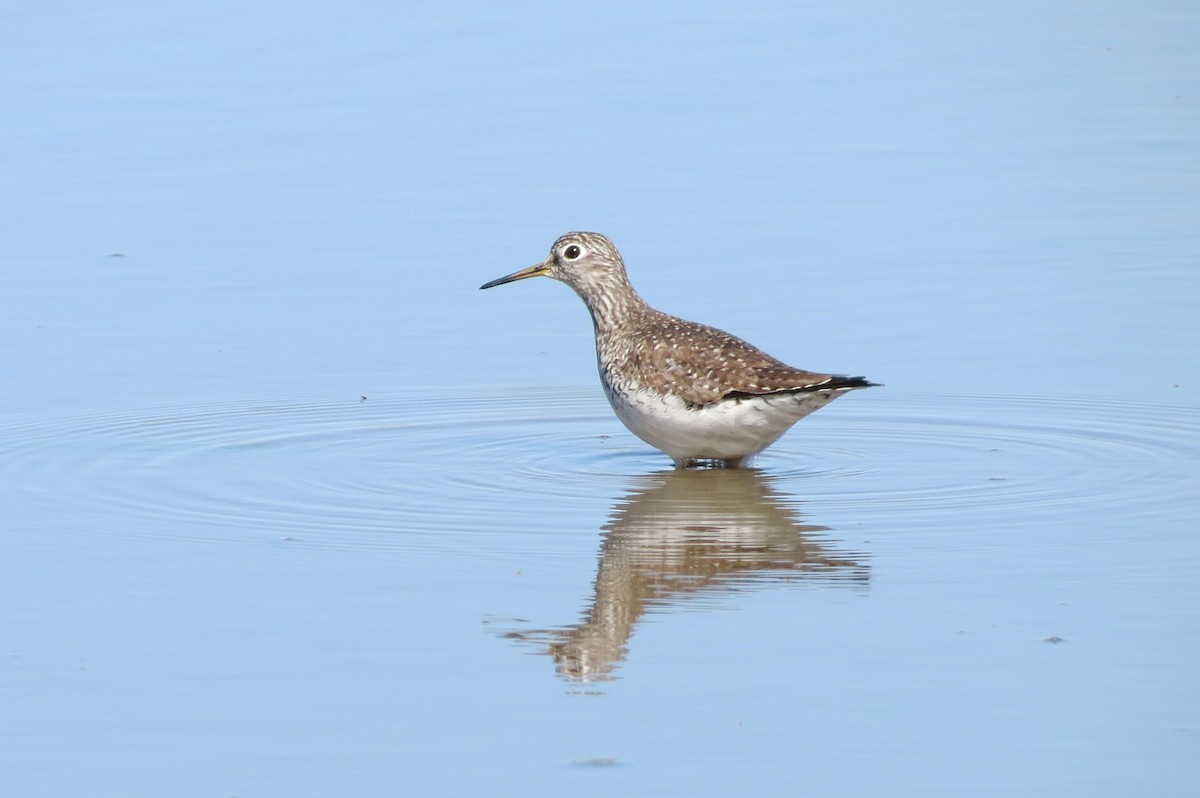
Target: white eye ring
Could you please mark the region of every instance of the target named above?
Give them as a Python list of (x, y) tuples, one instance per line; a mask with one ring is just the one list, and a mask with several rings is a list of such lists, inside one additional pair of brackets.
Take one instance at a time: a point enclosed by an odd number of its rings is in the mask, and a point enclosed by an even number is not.
[(563, 257), (568, 260), (574, 260), (579, 258), (584, 253), (580, 245), (572, 244), (564, 248), (563, 253)]

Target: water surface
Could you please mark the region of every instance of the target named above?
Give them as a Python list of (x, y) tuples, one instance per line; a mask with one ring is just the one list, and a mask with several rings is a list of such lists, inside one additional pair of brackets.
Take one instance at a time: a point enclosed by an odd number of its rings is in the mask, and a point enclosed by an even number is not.
[[(1191, 795), (1200, 751), (1199, 329), (1200, 17), (1186, 4), (947, 7), (856, 3), (821, 9), (767, 3), (656, 9), (619, 3), (573, 10), (530, 3), (421, 10), (373, 5), (63, 3), (10, 13), (0, 67), (0, 215), (7, 231), (0, 275), (0, 766), (9, 793), (30, 796), (509, 794), (566, 791), (579, 795)], [(680, 472), (621, 428), (597, 388), (588, 319), (575, 296), (546, 280), (479, 293), (480, 282), (541, 260), (556, 235), (577, 228), (604, 231), (622, 248), (639, 291), (662, 309), (728, 329), (800, 367), (863, 374), (889, 387), (854, 393), (805, 420), (747, 470)]]

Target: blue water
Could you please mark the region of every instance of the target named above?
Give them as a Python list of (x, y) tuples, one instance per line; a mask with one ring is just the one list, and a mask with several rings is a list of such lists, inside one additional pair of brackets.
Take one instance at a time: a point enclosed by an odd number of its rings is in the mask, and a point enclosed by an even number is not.
[[(1187, 3), (795, 6), (464, 5), (440, 11), (376, 4), (58, 2), (8, 10), (0, 56), (0, 341), (0, 771), (5, 794), (32, 796), (503, 794), (568, 790), (577, 795), (1192, 795), (1200, 761), (1200, 357), (1200, 14)], [(613, 418), (597, 386), (587, 313), (565, 287), (537, 280), (479, 293), (481, 282), (542, 260), (555, 237), (569, 229), (598, 229), (620, 245), (640, 293), (661, 309), (728, 329), (799, 367), (865, 375), (888, 387), (854, 393), (802, 422), (748, 472), (678, 474)]]

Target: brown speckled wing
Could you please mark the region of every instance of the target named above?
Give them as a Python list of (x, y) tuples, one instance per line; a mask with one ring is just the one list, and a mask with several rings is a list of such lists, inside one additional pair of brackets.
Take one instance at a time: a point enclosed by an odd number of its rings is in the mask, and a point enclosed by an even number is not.
[(844, 390), (872, 385), (863, 378), (816, 373), (790, 367), (737, 337), (710, 327), (673, 318), (660, 316), (653, 324), (638, 325), (635, 335), (625, 338), (624, 352), (612, 352), (623, 362), (619, 367), (647, 387), (677, 394), (691, 406), (704, 406), (728, 397), (747, 397), (766, 394), (820, 390)]

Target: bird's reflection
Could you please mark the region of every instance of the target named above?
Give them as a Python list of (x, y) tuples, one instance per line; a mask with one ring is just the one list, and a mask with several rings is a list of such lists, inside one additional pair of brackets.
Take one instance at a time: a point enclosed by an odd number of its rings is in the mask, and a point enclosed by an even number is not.
[(680, 607), (717, 592), (729, 592), (774, 580), (828, 580), (832, 583), (864, 584), (869, 570), (851, 554), (837, 555), (819, 533), (826, 528), (802, 524), (791, 499), (772, 489), (771, 478), (753, 469), (671, 471), (639, 477), (629, 493), (615, 505), (609, 522), (605, 525), (593, 598), (580, 624), (549, 631), (511, 633), (519, 639), (546, 643), (560, 674), (573, 681), (607, 680), (623, 657), (635, 624), (648, 610)]

